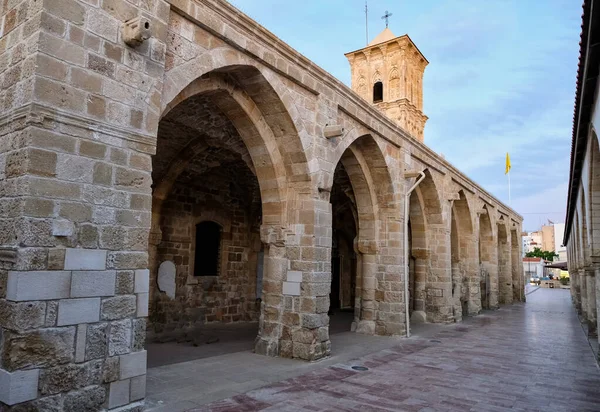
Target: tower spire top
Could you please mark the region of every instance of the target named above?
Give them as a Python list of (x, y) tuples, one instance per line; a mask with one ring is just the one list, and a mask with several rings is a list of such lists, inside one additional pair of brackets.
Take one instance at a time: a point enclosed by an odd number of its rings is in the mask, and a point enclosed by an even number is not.
[(390, 18), (393, 14), (394, 13), (389, 13), (386, 9), (385, 14), (385, 15), (381, 17), (381, 19), (385, 19), (386, 24), (386, 28), (388, 28), (389, 20), (389, 16)]

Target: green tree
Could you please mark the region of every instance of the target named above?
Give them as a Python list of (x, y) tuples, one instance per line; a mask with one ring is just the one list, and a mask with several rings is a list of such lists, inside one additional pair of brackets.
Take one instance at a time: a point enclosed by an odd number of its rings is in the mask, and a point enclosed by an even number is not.
[(559, 255), (552, 251), (546, 251), (540, 250), (542, 249), (537, 247), (531, 252), (527, 252), (525, 256), (528, 257), (538, 257), (543, 259), (543, 260), (552, 262), (554, 259), (558, 257), (558, 256)]

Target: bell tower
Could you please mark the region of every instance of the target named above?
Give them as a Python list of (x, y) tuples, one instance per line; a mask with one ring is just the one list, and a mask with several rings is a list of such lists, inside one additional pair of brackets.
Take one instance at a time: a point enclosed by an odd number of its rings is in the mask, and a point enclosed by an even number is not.
[(379, 35), (364, 48), (345, 54), (349, 61), (351, 67), (352, 89), (364, 99), (370, 102), (397, 123), (413, 137), (420, 141), (424, 140), (424, 127), (428, 117), (423, 114), (423, 100), (422, 95), (423, 74), (428, 62), (407, 34), (397, 38), (387, 26)]

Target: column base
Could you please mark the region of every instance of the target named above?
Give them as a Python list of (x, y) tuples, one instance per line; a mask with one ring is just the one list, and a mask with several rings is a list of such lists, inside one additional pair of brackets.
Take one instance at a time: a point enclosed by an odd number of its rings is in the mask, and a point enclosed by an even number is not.
[(410, 317), (410, 320), (411, 324), (427, 323), (427, 316), (425, 311), (413, 311), (413, 312)]
[(254, 352), (257, 354), (266, 356), (275, 357), (279, 356), (280, 352), (279, 343), (278, 341), (272, 340), (263, 339), (262, 337), (258, 336), (255, 340), (254, 348)]
[(364, 334), (373, 335), (375, 334), (375, 321), (369, 320), (360, 320), (356, 328), (356, 332)]

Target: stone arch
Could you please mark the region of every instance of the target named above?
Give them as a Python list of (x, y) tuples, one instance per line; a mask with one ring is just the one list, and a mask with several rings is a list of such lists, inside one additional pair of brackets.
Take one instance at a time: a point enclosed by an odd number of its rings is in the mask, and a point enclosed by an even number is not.
[(309, 170), (309, 165), (305, 153), (307, 148), (312, 142), (312, 137), (306, 128), (301, 116), (301, 111), (297, 106), (289, 88), (282, 81), (278, 75), (242, 52), (228, 47), (220, 47), (208, 51), (165, 73), (163, 90), (161, 102), (161, 117), (165, 115), (165, 110), (180, 98), (185, 99), (187, 90), (194, 92), (189, 86), (199, 78), (213, 72), (227, 73), (249, 97), (260, 114), (265, 125), (271, 129), (288, 168), (288, 180), (293, 181), (302, 181), (309, 182), (311, 174), (314, 170)]
[(480, 309), (480, 300), (477, 294), (479, 287), (479, 281), (475, 250), (473, 246), (475, 243), (471, 210), (468, 199), (463, 190), (458, 190), (458, 198), (452, 202), (451, 215), (451, 255), (454, 316), (455, 320), (460, 320), (461, 317), (477, 314)]
[[(411, 259), (409, 263), (409, 271), (413, 282), (409, 281), (409, 288), (412, 294), (410, 298), (414, 305), (414, 310), (410, 320), (416, 322), (423, 321), (441, 323), (453, 321), (453, 311), (450, 255), (451, 243), (449, 229), (450, 225), (444, 220), (440, 195), (433, 175), (429, 169), (423, 171), (425, 176), (417, 188), (411, 193), (409, 201), (409, 220)], [(419, 245), (425, 249), (419, 251)]]
[[(310, 187), (310, 179), (306, 159), (296, 126), (283, 102), (267, 80), (263, 72), (253, 65), (221, 65), (214, 63), (215, 69), (198, 77), (198, 70), (193, 76), (175, 69), (166, 77), (173, 75), (170, 94), (177, 90), (177, 94), (164, 101), (162, 123), (174, 113), (180, 117), (182, 110), (194, 111), (198, 102), (204, 102), (200, 110), (213, 110), (229, 123), (234, 136), (226, 144), (200, 133), (171, 157), (170, 166), (154, 169), (156, 182), (153, 203), (153, 222), (150, 252), (152, 261), (161, 238), (161, 205), (170, 192), (174, 182), (186, 167), (197, 167), (198, 158), (212, 151), (218, 154), (221, 146), (241, 159), (243, 172), (255, 176), (258, 196), (250, 195), (259, 202), (259, 230), (252, 215), (255, 208), (249, 206), (243, 217), (238, 214), (237, 220), (245, 219), (249, 228), (244, 241), (244, 300), (242, 304), (254, 315), (258, 310), (255, 305), (256, 287), (254, 280), (261, 282), (263, 300), (260, 315), (259, 336), (256, 342), (256, 351), (263, 354), (278, 355), (280, 350), (282, 306), (275, 302), (281, 299), (281, 282), (274, 272), (285, 259), (285, 248), (281, 246), (282, 230), (287, 226), (289, 213), (287, 206), (290, 184)], [(251, 279), (260, 251), (265, 273), (255, 280)], [(184, 77), (176, 82), (184, 87), (179, 90), (174, 87), (173, 79), (177, 78), (177, 74)], [(186, 122), (196, 122), (192, 112), (186, 114)], [(166, 154), (159, 149), (155, 158)], [(224, 57), (222, 61), (231, 63), (232, 59)], [(236, 185), (236, 181), (231, 181), (229, 190)], [(294, 109), (293, 102), (289, 101), (287, 106)], [(267, 244), (258, 247), (262, 239)], [(163, 145), (171, 144), (163, 139)], [(251, 288), (255, 293), (247, 293)]]
[[(375, 327), (376, 312), (378, 303), (384, 296), (376, 297), (376, 284), (375, 277), (380, 257), (381, 246), (385, 246), (389, 233), (386, 225), (389, 212), (394, 206), (395, 197), (393, 184), (384, 155), (374, 138), (370, 135), (363, 135), (352, 141), (344, 151), (338, 160), (332, 186), (332, 212), (335, 220), (337, 206), (339, 178), (342, 174), (347, 176), (350, 188), (345, 189), (347, 195), (354, 204), (356, 217), (356, 248), (358, 253), (356, 262), (357, 267), (355, 314), (353, 329), (360, 332), (372, 334), (376, 332)], [(396, 333), (387, 331), (392, 329), (387, 325), (383, 325), (380, 334)]]
[(590, 227), (593, 223), (588, 214), (591, 208), (586, 201), (586, 192), (582, 184), (580, 191), (578, 207), (581, 212), (580, 229), (580, 243), (582, 263), (579, 273), (579, 277), (582, 285), (582, 297), (583, 295), (583, 288), (585, 288), (585, 296), (587, 304), (585, 310), (588, 327), (588, 335), (593, 336), (597, 335), (597, 312), (595, 268), (592, 264), (592, 259), (590, 245), (590, 235), (592, 231)]
[(478, 211), (479, 217), (479, 253), (480, 279), (480, 297), (482, 309), (489, 309), (493, 307), (492, 303), (493, 299), (492, 285), (494, 276), (497, 272), (495, 266), (495, 252), (493, 230), (490, 213), (486, 204)]

